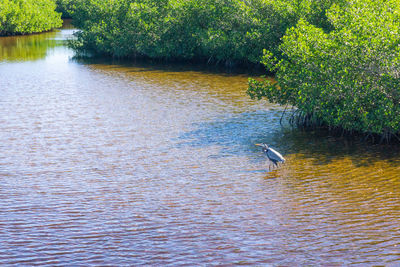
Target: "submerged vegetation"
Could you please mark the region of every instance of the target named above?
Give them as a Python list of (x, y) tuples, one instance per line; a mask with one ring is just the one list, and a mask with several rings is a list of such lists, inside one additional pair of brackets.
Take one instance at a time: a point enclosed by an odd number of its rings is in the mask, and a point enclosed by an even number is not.
[(47, 31), (61, 26), (62, 24), (61, 15), (55, 11), (56, 5), (53, 0), (0, 0), (0, 36), (4, 35), (27, 34)]
[(297, 26), (289, 29), (286, 33), (279, 48), (281, 52), (279, 60), (272, 52), (265, 52), (263, 62), (268, 69), (276, 72), (276, 82), (250, 80), (248, 92), (253, 98), (266, 97), (269, 101), (285, 105), (291, 105), (297, 107), (297, 122), (310, 126), (321, 125), (342, 129), (350, 132), (355, 131), (373, 135), (381, 135), (383, 139), (388, 139), (400, 133), (400, 3), (396, 0), (375, 0), (371, 1), (359, 0), (351, 0), (344, 6), (333, 5), (327, 12), (327, 17), (332, 28), (329, 33), (303, 19), (298, 22)]

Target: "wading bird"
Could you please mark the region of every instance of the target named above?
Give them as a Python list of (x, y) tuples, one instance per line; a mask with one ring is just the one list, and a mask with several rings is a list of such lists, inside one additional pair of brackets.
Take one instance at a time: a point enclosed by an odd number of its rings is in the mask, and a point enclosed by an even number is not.
[(285, 161), (285, 160), (281, 154), (268, 146), (267, 144), (263, 143), (261, 144), (254, 144), (257, 146), (261, 146), (263, 150), (263, 152), (265, 152), (269, 160), (276, 166), (278, 166), (278, 163), (284, 163)]

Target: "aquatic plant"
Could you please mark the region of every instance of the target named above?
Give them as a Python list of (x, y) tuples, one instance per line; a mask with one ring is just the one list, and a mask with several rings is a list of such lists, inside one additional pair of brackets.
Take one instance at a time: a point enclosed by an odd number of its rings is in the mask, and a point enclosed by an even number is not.
[(80, 0), (56, 0), (56, 11), (62, 14), (62, 17), (63, 19), (72, 18), (72, 15), (75, 9), (75, 3)]
[(47, 31), (62, 26), (61, 13), (55, 12), (56, 4), (51, 0), (0, 0), (0, 36), (5, 35), (26, 34)]
[(326, 14), (333, 29), (328, 32), (302, 19), (298, 22), (297, 26), (289, 29), (283, 39), (283, 43), (279, 47), (281, 53), (279, 59), (271, 52), (266, 51), (262, 62), (271, 71), (276, 72), (276, 82), (250, 80), (248, 94), (254, 98), (261, 98), (266, 97), (271, 102), (291, 105), (297, 107), (297, 122), (307, 125), (324, 125), (330, 128), (338, 128), (348, 131), (356, 131), (369, 134), (378, 134), (387, 139), (400, 133), (400, 3), (396, 0), (350, 0), (345, 6), (333, 5)]
[(305, 18), (324, 28), (330, 27), (326, 19), (325, 10), (333, 3), (341, 2), (337, 0), (314, 1), (310, 0), (189, 0), (184, 1), (176, 0), (120, 0), (116, 1), (94, 0), (83, 0), (76, 3), (73, 16), (75, 25), (82, 30), (76, 34), (78, 38), (71, 42), (71, 46), (79, 52), (88, 52), (116, 57), (145, 57), (169, 60), (175, 59), (184, 60), (202, 60), (210, 63), (223, 64), (229, 66), (248, 63), (259, 64), (264, 48), (277, 53), (281, 38), (285, 33), (286, 29), (295, 25), (300, 18)]

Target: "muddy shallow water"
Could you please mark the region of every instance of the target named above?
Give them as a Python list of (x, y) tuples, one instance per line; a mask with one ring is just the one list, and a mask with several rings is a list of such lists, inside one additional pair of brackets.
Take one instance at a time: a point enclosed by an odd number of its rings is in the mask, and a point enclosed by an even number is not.
[[(38, 35), (0, 38), (0, 264), (81, 265), (234, 265), (295, 265), (400, 264), (400, 153), (398, 147), (387, 145), (369, 145), (317, 133), (304, 133), (279, 124), (282, 108), (263, 101), (252, 101), (245, 93), (248, 74), (227, 74), (189, 66), (112, 63), (105, 61), (73, 60), (73, 52), (64, 45), (74, 30), (69, 25), (60, 30)], [(269, 170), (266, 156), (253, 144), (265, 141), (283, 154), (288, 161), (281, 168)]]

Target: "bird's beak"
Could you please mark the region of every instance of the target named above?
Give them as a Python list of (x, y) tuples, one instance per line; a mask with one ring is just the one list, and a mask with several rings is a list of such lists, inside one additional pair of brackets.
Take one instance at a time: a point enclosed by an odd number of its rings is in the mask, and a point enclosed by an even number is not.
[(254, 144), (257, 146), (262, 146), (262, 144)]

